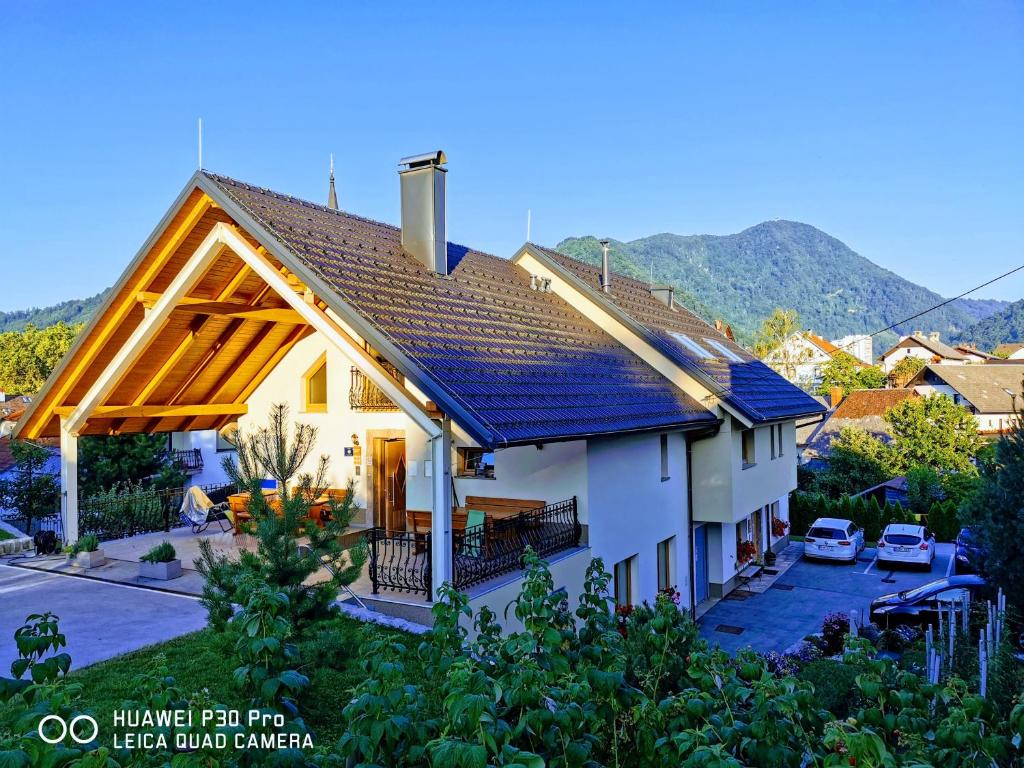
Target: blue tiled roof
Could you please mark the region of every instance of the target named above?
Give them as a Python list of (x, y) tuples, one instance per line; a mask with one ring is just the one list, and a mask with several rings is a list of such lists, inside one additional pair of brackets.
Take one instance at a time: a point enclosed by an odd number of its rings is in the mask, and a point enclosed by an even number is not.
[[(553, 250), (534, 246), (564, 270), (595, 290), (595, 295), (608, 298), (616, 307), (641, 325), (651, 343), (681, 367), (706, 380), (711, 389), (719, 388), (723, 400), (754, 423), (822, 414), (826, 409), (817, 400), (785, 379), (747, 351), (710, 325), (678, 304), (672, 309), (652, 295), (647, 284), (619, 274), (613, 274), (610, 294), (604, 294), (597, 290), (600, 284), (599, 269)], [(713, 354), (718, 352), (706, 342), (711, 339), (724, 346), (740, 359), (736, 362), (720, 354), (710, 358), (698, 356), (673, 337), (673, 333), (684, 334)]]
[(285, 249), (329, 285), (340, 299), (396, 348), (428, 379), (425, 393), (450, 413), (457, 407), (475, 422), (477, 439), (491, 447), (665, 428), (685, 428), (716, 424), (716, 417), (554, 294), (531, 289), (528, 275), (509, 261), (449, 243), (449, 253), (459, 258), (449, 277), (438, 277), (402, 250), (399, 229), (208, 173), (213, 188), (266, 230)]

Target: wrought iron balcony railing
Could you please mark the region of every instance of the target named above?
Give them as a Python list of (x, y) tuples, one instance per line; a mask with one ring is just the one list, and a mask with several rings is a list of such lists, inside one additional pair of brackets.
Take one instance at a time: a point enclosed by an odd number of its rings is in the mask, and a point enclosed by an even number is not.
[(184, 472), (191, 474), (197, 473), (203, 469), (204, 463), (201, 449), (197, 448), (191, 449), (170, 450), (170, 457), (173, 462), (179, 465)]
[[(351, 409), (355, 411), (372, 412), (396, 412), (400, 410), (382, 391), (359, 370), (353, 366), (351, 370), (351, 381), (349, 399)], [(380, 364), (396, 378), (401, 381), (402, 377), (394, 367), (386, 363)]]

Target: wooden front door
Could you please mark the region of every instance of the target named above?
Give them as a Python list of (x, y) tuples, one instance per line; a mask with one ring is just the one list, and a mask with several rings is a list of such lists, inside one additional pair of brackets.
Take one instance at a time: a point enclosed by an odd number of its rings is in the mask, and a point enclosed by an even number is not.
[(763, 556), (765, 550), (763, 518), (764, 518), (764, 508), (760, 508), (753, 516), (753, 540), (757, 552), (759, 556)]
[(406, 473), (405, 440), (400, 438), (379, 438), (375, 440), (374, 507), (377, 525), (383, 525), (389, 532), (404, 531), (406, 527)]

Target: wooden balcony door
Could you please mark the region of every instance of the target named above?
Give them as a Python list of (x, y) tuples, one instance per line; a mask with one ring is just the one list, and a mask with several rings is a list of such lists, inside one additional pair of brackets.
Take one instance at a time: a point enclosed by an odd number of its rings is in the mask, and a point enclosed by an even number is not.
[(374, 484), (373, 491), (376, 525), (385, 527), (389, 532), (404, 531), (406, 527), (406, 482), (407, 468), (405, 454), (405, 440), (401, 438), (375, 438), (374, 443)]

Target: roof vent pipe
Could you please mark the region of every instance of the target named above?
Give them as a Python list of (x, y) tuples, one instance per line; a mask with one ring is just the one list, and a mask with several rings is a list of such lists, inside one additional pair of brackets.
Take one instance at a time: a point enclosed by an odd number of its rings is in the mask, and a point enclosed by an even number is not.
[(660, 301), (668, 307), (673, 309), (674, 299), (674, 285), (652, 285), (650, 289), (652, 296)]
[(401, 243), (404, 250), (433, 272), (444, 275), (448, 272), (446, 224), (446, 157), (443, 151), (437, 151), (403, 158), (399, 164), (405, 167), (400, 170), (401, 198)]
[(609, 293), (611, 289), (609, 261), (609, 240), (605, 239), (599, 241), (602, 247), (602, 258), (601, 287), (602, 291)]

